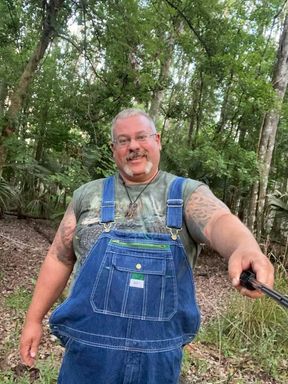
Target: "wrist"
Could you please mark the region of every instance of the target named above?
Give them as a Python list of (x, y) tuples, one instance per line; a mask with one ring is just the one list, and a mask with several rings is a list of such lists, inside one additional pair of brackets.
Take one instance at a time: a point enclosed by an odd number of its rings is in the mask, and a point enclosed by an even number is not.
[(31, 312), (28, 310), (25, 321), (25, 325), (28, 324), (42, 325), (42, 322), (45, 315), (39, 314), (40, 313), (35, 313)]

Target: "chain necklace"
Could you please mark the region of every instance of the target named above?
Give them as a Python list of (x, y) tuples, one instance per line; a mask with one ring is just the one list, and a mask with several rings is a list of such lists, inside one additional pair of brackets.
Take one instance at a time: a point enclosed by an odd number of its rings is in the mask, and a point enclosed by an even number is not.
[(129, 219), (131, 219), (135, 217), (138, 206), (137, 201), (141, 195), (152, 182), (156, 177), (158, 175), (159, 171), (158, 171), (139, 193), (134, 201), (131, 198), (129, 194), (128, 189), (124, 180), (123, 181), (126, 193), (130, 201), (128, 208), (125, 214), (125, 217)]

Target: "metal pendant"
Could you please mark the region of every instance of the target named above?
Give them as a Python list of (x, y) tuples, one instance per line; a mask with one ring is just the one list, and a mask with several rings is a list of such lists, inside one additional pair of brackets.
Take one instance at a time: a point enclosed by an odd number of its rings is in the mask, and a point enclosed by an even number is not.
[(125, 215), (126, 218), (131, 219), (135, 217), (136, 215), (137, 207), (138, 207), (137, 203), (130, 202), (130, 203), (126, 212)]

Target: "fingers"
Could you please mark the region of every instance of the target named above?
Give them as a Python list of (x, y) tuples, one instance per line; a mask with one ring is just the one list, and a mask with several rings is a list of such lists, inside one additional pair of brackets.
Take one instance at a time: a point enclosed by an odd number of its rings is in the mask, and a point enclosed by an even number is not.
[(21, 343), (20, 348), (20, 353), (23, 364), (27, 365), (30, 367), (34, 366), (35, 364), (35, 359), (37, 354), (38, 348), (36, 345), (37, 344), (33, 344), (28, 341), (26, 342)]
[(260, 282), (266, 285), (270, 288), (273, 288), (274, 282), (274, 268), (272, 264), (267, 259), (267, 263), (266, 260), (261, 263), (252, 262), (251, 266), (256, 275), (256, 279)]
[(34, 366), (36, 359), (37, 354), (39, 346), (40, 340), (38, 339), (39, 340), (34, 340), (31, 346), (29, 353), (30, 363), (31, 361), (33, 366)]
[(240, 287), (240, 276), (242, 272), (243, 271), (249, 269), (251, 265), (249, 259), (245, 260), (237, 251), (233, 253), (229, 259), (228, 264), (228, 268), (229, 276), (233, 286), (236, 287)]
[(24, 364), (30, 366), (28, 367), (33, 367), (35, 364), (38, 350), (42, 334), (42, 330), (41, 326), (37, 325), (36, 327), (24, 327), (21, 337), (20, 344), (20, 354), (22, 361)]
[(244, 250), (236, 250), (231, 256), (229, 260), (228, 265), (229, 276), (232, 282), (232, 284), (242, 295), (247, 296), (251, 298), (258, 298), (264, 295), (263, 293), (256, 290), (250, 290), (241, 286), (240, 281), (240, 276), (243, 271), (250, 269), (252, 269), (256, 275), (256, 278), (259, 282), (264, 284), (271, 288), (273, 287), (274, 279), (274, 269), (272, 265), (266, 256), (259, 251), (251, 251), (248, 249)]

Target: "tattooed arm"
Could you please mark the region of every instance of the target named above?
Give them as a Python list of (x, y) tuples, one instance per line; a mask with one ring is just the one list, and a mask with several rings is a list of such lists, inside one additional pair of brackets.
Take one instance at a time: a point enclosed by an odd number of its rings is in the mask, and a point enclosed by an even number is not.
[(213, 193), (205, 186), (200, 186), (196, 190), (190, 197), (187, 202), (185, 208), (185, 216), (189, 232), (195, 240), (209, 245), (228, 260), (228, 268), (229, 276), (232, 281), (233, 286), (240, 290), (242, 294), (255, 298), (262, 295), (256, 291), (249, 291), (240, 287), (239, 277), (242, 271), (252, 268), (260, 282), (265, 283), (272, 288), (274, 279), (273, 267), (266, 256), (262, 253), (258, 244), (252, 234), (244, 224), (235, 216), (231, 214), (227, 206), (213, 195)]
[(30, 366), (34, 365), (36, 355), (42, 334), (42, 321), (45, 315), (57, 299), (65, 287), (72, 271), (75, 260), (72, 241), (76, 225), (76, 220), (71, 203), (67, 209), (56, 234), (54, 240), (42, 265), (36, 285), (31, 304), (28, 310), (20, 342), (20, 352), (23, 362)]

